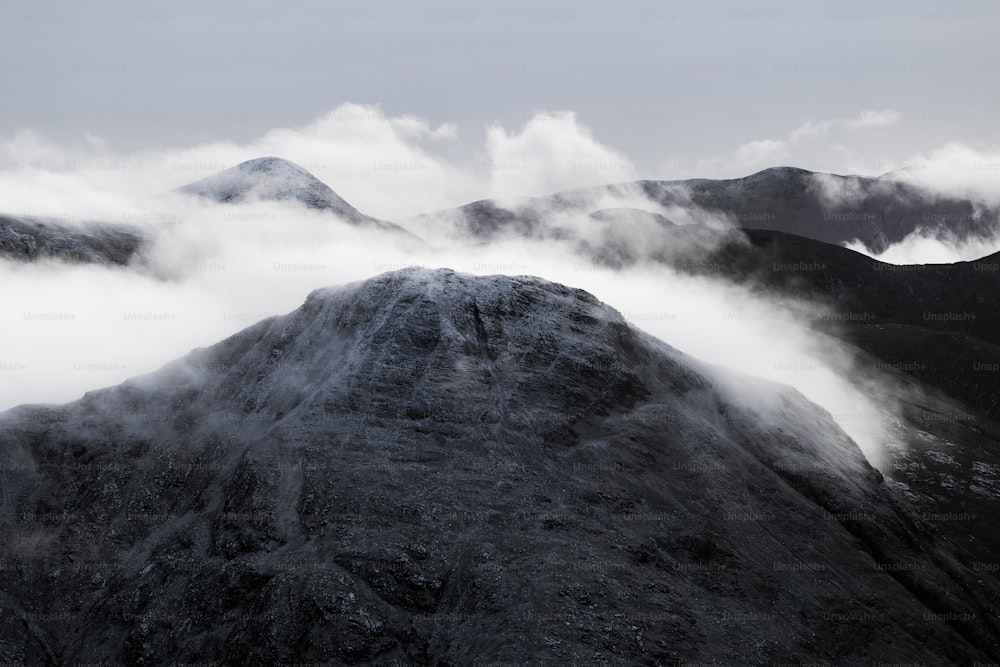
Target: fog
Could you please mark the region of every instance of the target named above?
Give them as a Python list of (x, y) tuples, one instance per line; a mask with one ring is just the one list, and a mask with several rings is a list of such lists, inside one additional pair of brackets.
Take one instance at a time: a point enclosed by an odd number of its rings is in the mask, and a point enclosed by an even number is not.
[(303, 127), (274, 129), (247, 143), (221, 142), (128, 153), (121, 152), (92, 136), (71, 145), (56, 144), (28, 129), (0, 141), (0, 200), (3, 211), (122, 221), (152, 206), (147, 199), (252, 158), (274, 155), (299, 163), (357, 208), (374, 217), (395, 219), (459, 205), (481, 198), (541, 195), (565, 189), (635, 179), (635, 169), (625, 156), (597, 141), (572, 112), (537, 113), (520, 128), (508, 129), (491, 124), (480, 147), (449, 124), (434, 126), (419, 117), (386, 115), (378, 106), (344, 104)]
[[(987, 208), (1000, 206), (1000, 149), (979, 150), (957, 143), (950, 143), (925, 155), (917, 154), (886, 177), (914, 185), (924, 190), (929, 200), (935, 197), (957, 197), (966, 198), (975, 204), (972, 214), (975, 218), (991, 215)], [(963, 238), (948, 231), (948, 222), (960, 223), (964, 221), (943, 219), (943, 230), (933, 234), (922, 231), (915, 232), (880, 253), (873, 253), (861, 244), (846, 244), (851, 249), (891, 264), (925, 264), (973, 261), (1000, 251), (1000, 236), (995, 234), (981, 238)], [(1000, 221), (993, 220), (995, 228), (1000, 229)], [(831, 196), (849, 196), (849, 192)]]
[(918, 232), (909, 235), (900, 242), (892, 245), (881, 253), (874, 253), (860, 242), (845, 244), (845, 247), (886, 263), (898, 265), (927, 264), (942, 264), (976, 260), (1000, 251), (1000, 239), (996, 238), (979, 239), (975, 238), (967, 239), (941, 237)]
[[(443, 267), (474, 274), (536, 275), (590, 291), (640, 327), (682, 351), (714, 364), (793, 386), (833, 414), (874, 463), (879, 461), (885, 423), (897, 413), (895, 404), (869, 400), (855, 386), (850, 352), (805, 326), (806, 319), (824, 315), (816, 304), (772, 301), (746, 286), (684, 275), (647, 260), (656, 226), (640, 216), (610, 225), (585, 214), (587, 210), (622, 207), (662, 214), (679, 224), (698, 222), (725, 228), (730, 222), (687, 207), (665, 210), (629, 186), (604, 192), (594, 201), (583, 191), (579, 208), (534, 211), (549, 229), (570, 230), (571, 240), (513, 240), (473, 246), (442, 220), (427, 217), (415, 231), (436, 242), (434, 246), (410, 243), (291, 204), (252, 202), (239, 206), (217, 205), (162, 193), (247, 159), (272, 154), (300, 163), (364, 213), (395, 220), (489, 196), (511, 203), (514, 198), (637, 178), (628, 158), (597, 141), (572, 113), (541, 113), (519, 130), (489, 127), (483, 151), (457, 156), (447, 148), (458, 132), (450, 125), (432, 126), (416, 117), (388, 117), (376, 107), (345, 105), (304, 128), (274, 130), (245, 145), (222, 143), (121, 155), (94, 138), (66, 148), (27, 132), (0, 143), (0, 156), (15, 167), (0, 172), (0, 211), (127, 223), (143, 228), (154, 242), (128, 269), (48, 262), (23, 264), (0, 258), (0, 410), (28, 402), (59, 403), (155, 369), (196, 347), (209, 345), (263, 318), (295, 309), (314, 288), (345, 283), (411, 265)], [(579, 253), (580, 241), (598, 245), (610, 238), (629, 249), (637, 260), (625, 269), (602, 268)], [(912, 249), (892, 248), (885, 255), (908, 261), (933, 251), (914, 243)], [(671, 250), (696, 263), (710, 248), (710, 241)], [(532, 205), (529, 199), (507, 204), (525, 213)], [(960, 254), (985, 251), (982, 246), (955, 248)]]
[[(844, 377), (844, 357), (801, 325), (803, 313), (816, 311), (810, 304), (772, 304), (740, 286), (681, 275), (647, 262), (626, 270), (604, 269), (579, 256), (570, 243), (551, 241), (509, 241), (485, 246), (438, 249), (391, 241), (379, 232), (360, 230), (327, 215), (283, 205), (260, 203), (240, 207), (191, 204), (180, 215), (181, 221), (164, 227), (147, 256), (135, 268), (117, 269), (56, 263), (4, 264), (3, 316), (4, 382), (0, 391), (0, 408), (26, 402), (64, 402), (78, 398), (84, 392), (154, 370), (195, 347), (209, 345), (265, 317), (292, 311), (313, 288), (350, 282), (411, 265), (443, 267), (474, 274), (532, 274), (588, 290), (618, 310), (631, 322), (675, 347), (704, 360), (794, 386), (832, 412), (855, 415), (865, 406), (874, 415), (882, 408), (870, 405)], [(841, 424), (875, 459), (880, 435), (872, 425), (853, 418)], [(636, 234), (618, 239), (639, 251), (644, 229), (640, 226)]]

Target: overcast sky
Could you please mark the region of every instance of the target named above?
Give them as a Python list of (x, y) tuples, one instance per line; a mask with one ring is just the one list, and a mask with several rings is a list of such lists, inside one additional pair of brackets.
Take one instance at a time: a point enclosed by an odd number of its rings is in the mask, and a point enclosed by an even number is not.
[(503, 3), (366, 1), (354, 2), (244, 0), (228, 3), (181, 0), (153, 5), (105, 0), (96, 4), (49, 0), (43, 3), (7, 3), (0, 26), (0, 74), (3, 82), (0, 139), (29, 128), (56, 142), (72, 142), (91, 134), (119, 150), (188, 145), (214, 140), (249, 141), (276, 127), (301, 127), (345, 103), (376, 105), (387, 115), (413, 114), (436, 126), (451, 122), (457, 130), (456, 147), (482, 145), (490, 123), (515, 131), (541, 111), (573, 111), (598, 141), (629, 156), (641, 177), (662, 178), (730, 175), (768, 161), (817, 169), (875, 171), (952, 141), (986, 150), (999, 144), (1000, 3), (987, 0), (956, 3), (928, 2), (589, 2), (553, 0)]

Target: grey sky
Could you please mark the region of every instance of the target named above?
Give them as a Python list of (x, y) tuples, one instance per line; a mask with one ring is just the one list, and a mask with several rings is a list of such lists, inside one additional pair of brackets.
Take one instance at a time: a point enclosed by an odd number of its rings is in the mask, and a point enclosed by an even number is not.
[(902, 119), (875, 149), (895, 160), (956, 140), (974, 146), (997, 146), (1000, 3), (968, 1), (951, 6), (940, 2), (565, 2), (558, 0), (477, 4), (466, 2), (198, 2), (183, 0), (154, 5), (120, 2), (81, 3), (61, 1), (7, 3), (0, 26), (0, 76), (3, 82), (0, 137), (28, 127), (61, 142), (96, 133), (120, 149), (189, 144), (217, 139), (248, 140), (273, 127), (302, 125), (345, 102), (381, 105), (387, 114), (417, 114), (436, 124), (453, 121), (471, 144), (481, 144), (484, 125), (494, 122), (516, 129), (540, 110), (573, 110), (598, 140), (631, 156), (645, 177), (707, 176), (680, 159), (721, 155), (755, 139), (782, 139), (805, 122), (850, 117), (868, 109), (896, 109)]

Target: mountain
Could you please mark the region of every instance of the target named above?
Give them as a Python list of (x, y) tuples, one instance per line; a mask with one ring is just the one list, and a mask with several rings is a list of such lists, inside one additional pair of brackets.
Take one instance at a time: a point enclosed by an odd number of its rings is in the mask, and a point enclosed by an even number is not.
[(417, 216), (403, 224), (426, 236), (441, 230), (447, 235), (493, 241), (517, 236), (547, 237), (552, 234), (552, 217), (574, 213), (585, 216), (599, 209), (613, 207), (659, 208), (685, 211), (696, 222), (718, 220), (730, 226), (786, 232), (837, 245), (858, 241), (877, 254), (915, 232), (961, 239), (992, 237), (1000, 228), (1000, 210), (970, 200), (932, 193), (890, 174), (878, 178), (817, 173), (790, 167), (775, 167), (738, 179), (661, 181), (649, 180), (572, 190), (542, 197), (523, 198), (507, 202), (481, 200), (455, 209)]
[(661, 215), (629, 208), (600, 210), (584, 218), (574, 218), (575, 228), (562, 227), (548, 238), (560, 238), (583, 260), (618, 270), (648, 264), (669, 266), (679, 272), (742, 285), (785, 303), (807, 302), (824, 308), (819, 318), (804, 313), (804, 322), (846, 341), (873, 355), (875, 362), (888, 369), (898, 368), (929, 386), (942, 391), (990, 419), (1000, 419), (1000, 281), (1000, 252), (972, 261), (943, 264), (892, 265), (839, 246), (779, 231), (754, 229), (721, 229), (697, 224), (675, 225)]
[[(59, 219), (0, 214), (0, 257), (21, 261), (52, 259), (75, 263), (91, 263), (107, 265), (126, 265), (142, 255), (143, 250), (156, 241), (157, 229), (144, 229), (134, 225), (97, 222), (78, 224)], [(182, 194), (206, 198), (219, 203), (234, 203), (258, 201), (294, 201), (313, 209), (332, 213), (352, 224), (388, 232), (400, 239), (420, 245), (423, 241), (397, 225), (362, 214), (304, 168), (286, 160), (273, 156), (251, 160), (175, 190)]]
[(1000, 533), (992, 518), (1000, 509), (1000, 320), (1000, 254), (955, 264), (897, 265), (883, 263), (845, 248), (781, 232), (758, 230), (711, 230), (696, 224), (663, 229), (658, 235), (620, 236), (612, 243), (579, 242), (579, 253), (598, 264), (621, 268), (651, 263), (668, 265), (679, 272), (744, 286), (779, 304), (809, 303), (799, 316), (799, 325), (815, 329), (810, 335), (820, 347), (842, 350), (853, 360), (844, 372), (873, 405), (885, 406), (891, 416), (895, 405), (902, 417), (885, 446), (889, 453), (880, 470), (923, 510), (930, 523), (975, 554), (984, 563), (995, 562), (1000, 549)]
[(83, 225), (74, 225), (58, 220), (28, 216), (0, 215), (0, 258), (5, 257), (20, 261), (33, 261), (45, 259), (53, 259), (76, 263), (95, 263), (109, 265), (126, 265), (143, 247), (147, 241), (145, 234), (137, 228), (126, 225), (91, 223)]
[(268, 201), (297, 202), (311, 209), (329, 212), (355, 225), (369, 226), (410, 236), (410, 234), (398, 226), (363, 214), (338, 195), (328, 186), (302, 167), (288, 160), (275, 157), (264, 157), (247, 161), (177, 189), (173, 192), (205, 198), (220, 203), (237, 203), (259, 200)]
[(677, 226), (671, 220), (660, 214), (630, 207), (613, 208), (601, 209), (590, 213), (590, 217), (602, 222), (607, 222), (617, 226), (635, 224), (637, 220), (643, 223), (648, 223), (667, 228)]
[[(881, 428), (878, 466), (888, 485), (908, 500), (927, 523), (970, 555), (976, 570), (996, 571), (997, 555), (1000, 551), (1000, 528), (994, 519), (1000, 511), (1000, 423), (958, 399), (952, 394), (935, 389), (907, 372), (913, 365), (931, 366), (938, 360), (930, 353), (917, 362), (893, 363), (861, 349), (831, 339), (829, 346), (853, 355), (850, 368), (843, 373), (852, 380), (856, 389), (883, 412), (878, 419)], [(838, 415), (838, 419), (852, 419), (850, 412)], [(823, 334), (815, 334), (817, 342), (823, 342)], [(964, 373), (974, 383), (975, 373)]]
[(927, 522), (900, 490), (886, 482), (827, 413), (787, 387), (746, 378), (697, 361), (630, 326), (621, 315), (585, 292), (531, 277), (467, 276), (446, 270), (406, 269), (347, 286), (316, 290), (290, 315), (270, 318), (154, 372), (64, 406), (23, 406), (0, 415), (0, 591), (6, 612), (0, 618), (0, 658), (34, 664), (208, 662), (231, 664), (755, 664), (899, 662), (964, 665), (1000, 661), (1000, 583)]
[(878, 178), (815, 173), (800, 169), (780, 167), (765, 170), (743, 178), (717, 181), (643, 182), (643, 188), (653, 200), (666, 204), (684, 202), (674, 186), (681, 185), (691, 203), (706, 210), (726, 216), (742, 227), (787, 232), (834, 244), (859, 241), (876, 254), (916, 232), (962, 239), (994, 236), (1000, 229), (1000, 211), (963, 198), (944, 196), (931, 192), (890, 175)]
[[(887, 367), (899, 367), (906, 373), (953, 396), (991, 418), (1000, 419), (1000, 318), (1000, 252), (977, 260), (951, 264), (891, 265), (844, 248), (780, 232), (748, 230), (716, 234), (716, 243), (695, 261), (675, 261), (673, 256), (656, 255), (654, 259), (674, 266), (680, 271), (729, 281), (782, 297), (805, 300), (824, 305), (827, 311), (811, 324), (848, 341), (875, 355)], [(688, 230), (678, 230), (669, 244), (692, 247), (682, 236)], [(621, 253), (614, 258), (621, 264)]]
[(175, 192), (207, 198), (221, 203), (236, 203), (256, 199), (271, 201), (296, 201), (310, 208), (330, 211), (352, 222), (361, 222), (369, 219), (340, 197), (328, 186), (302, 167), (290, 161), (275, 157), (264, 157), (249, 160), (179, 188)]

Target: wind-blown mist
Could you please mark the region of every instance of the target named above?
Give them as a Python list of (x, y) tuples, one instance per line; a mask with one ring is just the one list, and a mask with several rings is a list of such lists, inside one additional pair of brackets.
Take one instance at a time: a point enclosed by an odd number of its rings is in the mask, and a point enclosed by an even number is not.
[(518, 130), (508, 130), (496, 125), (487, 128), (482, 140), (460, 137), (458, 129), (449, 123), (436, 126), (413, 116), (389, 116), (377, 107), (346, 103), (304, 127), (275, 129), (246, 144), (224, 142), (133, 153), (120, 153), (93, 136), (73, 146), (58, 145), (28, 130), (0, 142), (0, 207), (3, 211), (83, 218), (103, 217), (109, 222), (132, 221), (150, 206), (146, 199), (250, 159), (270, 155), (280, 156), (304, 167), (365, 213), (385, 219), (405, 218), (423, 212), (452, 207), (480, 198), (540, 195), (570, 188), (636, 179), (636, 169), (625, 156), (598, 142), (571, 112), (537, 114)]
[[(633, 323), (683, 351), (710, 362), (793, 386), (829, 411), (875, 462), (885, 436), (884, 423), (896, 406), (872, 403), (852, 383), (850, 354), (831, 339), (803, 327), (804, 314), (822, 315), (809, 303), (774, 303), (746, 287), (682, 275), (647, 261), (621, 270), (597, 267), (568, 242), (512, 240), (473, 247), (451, 237), (450, 248), (416, 244), (353, 226), (328, 215), (287, 204), (259, 202), (237, 206), (215, 205), (162, 193), (251, 157), (281, 155), (306, 167), (364, 213), (395, 220), (489, 196), (503, 199), (637, 178), (636, 169), (625, 156), (595, 140), (572, 114), (540, 114), (518, 132), (490, 127), (483, 152), (470, 157), (450, 150), (459, 130), (447, 124), (435, 127), (413, 116), (389, 117), (375, 107), (345, 105), (305, 128), (275, 130), (246, 146), (224, 143), (130, 155), (119, 155), (96, 139), (71, 148), (55, 146), (28, 131), (0, 144), (0, 154), (9, 168), (0, 173), (0, 210), (132, 224), (145, 228), (154, 242), (132, 267), (115, 269), (48, 262), (27, 265), (0, 259), (0, 410), (25, 402), (60, 402), (154, 369), (198, 346), (209, 345), (265, 317), (293, 310), (315, 288), (357, 280), (409, 265), (439, 266), (476, 274), (531, 274), (588, 290), (623, 313)], [(583, 240), (612, 237), (641, 251), (652, 233), (646, 221), (614, 226), (573, 212), (541, 211), (551, 226), (572, 229)], [(681, 224), (695, 221), (726, 225), (685, 209), (665, 210), (626, 187), (599, 206), (637, 209), (664, 215)], [(415, 231), (444, 246), (452, 232), (429, 225)], [(913, 261), (902, 248), (889, 248), (888, 256)], [(696, 259), (704, 247), (678, 249)], [(985, 246), (963, 249), (960, 254), (984, 254)], [(977, 181), (978, 193), (990, 186)]]
[(883, 253), (873, 253), (862, 243), (849, 243), (844, 246), (850, 249), (868, 255), (882, 262), (899, 265), (922, 264), (941, 264), (976, 260), (983, 257), (1000, 251), (1000, 239), (957, 239), (939, 238), (915, 233), (898, 243), (890, 246)]
[[(741, 287), (679, 275), (661, 266), (643, 265), (625, 271), (600, 268), (577, 255), (569, 244), (553, 241), (510, 241), (494, 245), (448, 249), (420, 247), (342, 223), (330, 216), (291, 206), (264, 203), (242, 206), (208, 205), (190, 202), (174, 209), (179, 221), (163, 228), (156, 243), (136, 269), (112, 269), (51, 263), (28, 265), (5, 263), (2, 301), (4, 362), (10, 369), (0, 392), (0, 409), (26, 402), (62, 402), (78, 398), (83, 392), (150, 371), (196, 347), (215, 342), (263, 318), (293, 310), (316, 287), (345, 283), (409, 265), (443, 266), (474, 274), (530, 274), (586, 289), (622, 312), (632, 323), (698, 358), (795, 386), (836, 415), (852, 415), (841, 424), (873, 459), (877, 457), (879, 406), (871, 405), (843, 376), (846, 361), (837, 351), (798, 324), (809, 304), (775, 305)], [(628, 241), (640, 245), (642, 237)]]
[[(891, 179), (918, 186), (926, 191), (928, 197), (943, 196), (960, 196), (985, 207), (1000, 205), (1000, 150), (981, 151), (953, 142), (926, 155), (917, 155), (908, 160), (904, 166), (888, 175)], [(956, 235), (930, 235), (916, 231), (902, 241), (891, 246), (881, 253), (875, 255), (861, 243), (846, 244), (848, 248), (891, 264), (919, 264), (950, 263), (975, 260), (1000, 250), (1000, 238), (962, 238)], [(935, 222), (960, 224), (965, 221), (942, 219)], [(983, 215), (983, 211), (975, 210), (972, 215)]]

